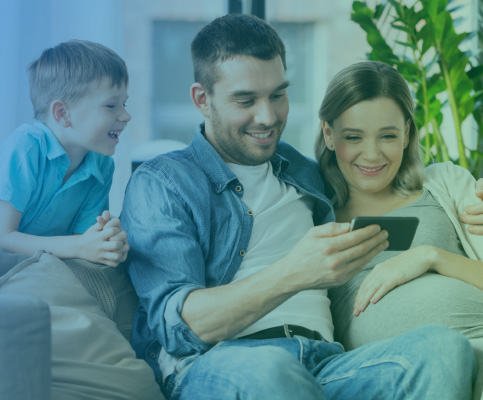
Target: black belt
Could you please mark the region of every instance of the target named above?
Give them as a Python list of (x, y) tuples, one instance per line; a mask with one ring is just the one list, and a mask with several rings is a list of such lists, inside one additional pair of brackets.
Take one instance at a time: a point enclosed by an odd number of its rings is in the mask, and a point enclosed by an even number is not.
[(287, 338), (291, 338), (295, 336), (301, 336), (305, 337), (309, 339), (318, 340), (323, 340), (322, 335), (317, 331), (302, 327), (303, 326), (285, 324), (285, 325), (266, 329), (244, 336), (237, 338), (240, 339), (260, 339)]

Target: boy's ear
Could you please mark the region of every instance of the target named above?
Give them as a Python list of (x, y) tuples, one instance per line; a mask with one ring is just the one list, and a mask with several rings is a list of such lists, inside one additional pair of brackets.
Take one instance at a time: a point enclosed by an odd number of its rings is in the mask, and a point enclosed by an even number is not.
[(53, 118), (58, 124), (64, 127), (70, 127), (71, 125), (70, 117), (67, 106), (64, 101), (58, 100), (54, 100), (51, 104), (50, 111)]
[(206, 91), (202, 85), (198, 83), (195, 83), (191, 86), (190, 91), (191, 99), (196, 107), (206, 118), (210, 118), (210, 109), (209, 104), (210, 98)]

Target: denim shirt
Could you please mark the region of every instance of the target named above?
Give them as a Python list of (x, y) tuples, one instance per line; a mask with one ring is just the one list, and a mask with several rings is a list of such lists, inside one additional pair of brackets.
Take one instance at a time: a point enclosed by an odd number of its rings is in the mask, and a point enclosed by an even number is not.
[[(162, 346), (166, 352), (176, 357), (182, 357), (206, 352), (212, 345), (201, 340), (182, 319), (181, 312), (185, 300), (189, 293), (195, 290), (223, 285), (231, 281), (241, 264), (250, 239), (253, 221), (247, 207), (242, 200), (243, 186), (203, 135), (204, 125), (200, 124), (194, 138), (187, 148), (158, 156), (137, 168), (128, 184), (121, 217), (122, 224), (128, 235), (130, 249), (127, 267), (140, 300), (134, 323), (131, 341), (138, 357), (146, 360), (154, 370), (160, 382), (160, 372), (157, 360)], [(313, 216), (315, 226), (335, 219), (333, 209), (324, 192), (324, 186), (315, 161), (308, 159), (284, 142), (280, 142), (271, 161), (277, 179), (294, 186), (300, 192), (315, 198)]]

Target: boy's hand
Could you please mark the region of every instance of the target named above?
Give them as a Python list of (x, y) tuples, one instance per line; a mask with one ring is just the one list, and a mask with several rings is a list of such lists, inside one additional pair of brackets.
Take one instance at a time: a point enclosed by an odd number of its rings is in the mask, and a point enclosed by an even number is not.
[(96, 223), (92, 226), (82, 235), (81, 246), (81, 257), (90, 261), (107, 265), (108, 266), (116, 267), (122, 262), (126, 260), (129, 247), (127, 240), (127, 234), (122, 228), (119, 218), (111, 218), (109, 211), (105, 210), (102, 215), (97, 217)]
[[(465, 208), (465, 214), (460, 215), (460, 220), (464, 223), (471, 225), (467, 228), (468, 232), (472, 234), (483, 235), (483, 201), (477, 203), (472, 205)], [(480, 178), (475, 185), (475, 192), (476, 196), (483, 200), (483, 182), (483, 178)]]

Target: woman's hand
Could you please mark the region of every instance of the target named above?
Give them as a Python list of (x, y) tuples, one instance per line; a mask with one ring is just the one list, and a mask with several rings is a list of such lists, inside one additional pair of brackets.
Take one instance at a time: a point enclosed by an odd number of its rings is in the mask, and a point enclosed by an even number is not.
[(356, 296), (353, 315), (357, 316), (366, 309), (369, 303), (375, 304), (385, 295), (394, 288), (420, 276), (429, 270), (432, 266), (437, 249), (431, 246), (418, 246), (393, 257), (386, 261), (376, 265), (363, 281)]
[[(471, 225), (467, 228), (469, 233), (479, 235), (483, 235), (483, 201), (479, 202), (465, 208), (465, 214), (460, 215), (460, 220), (464, 223)], [(476, 196), (483, 200), (483, 178), (480, 178), (475, 185), (475, 192)]]

